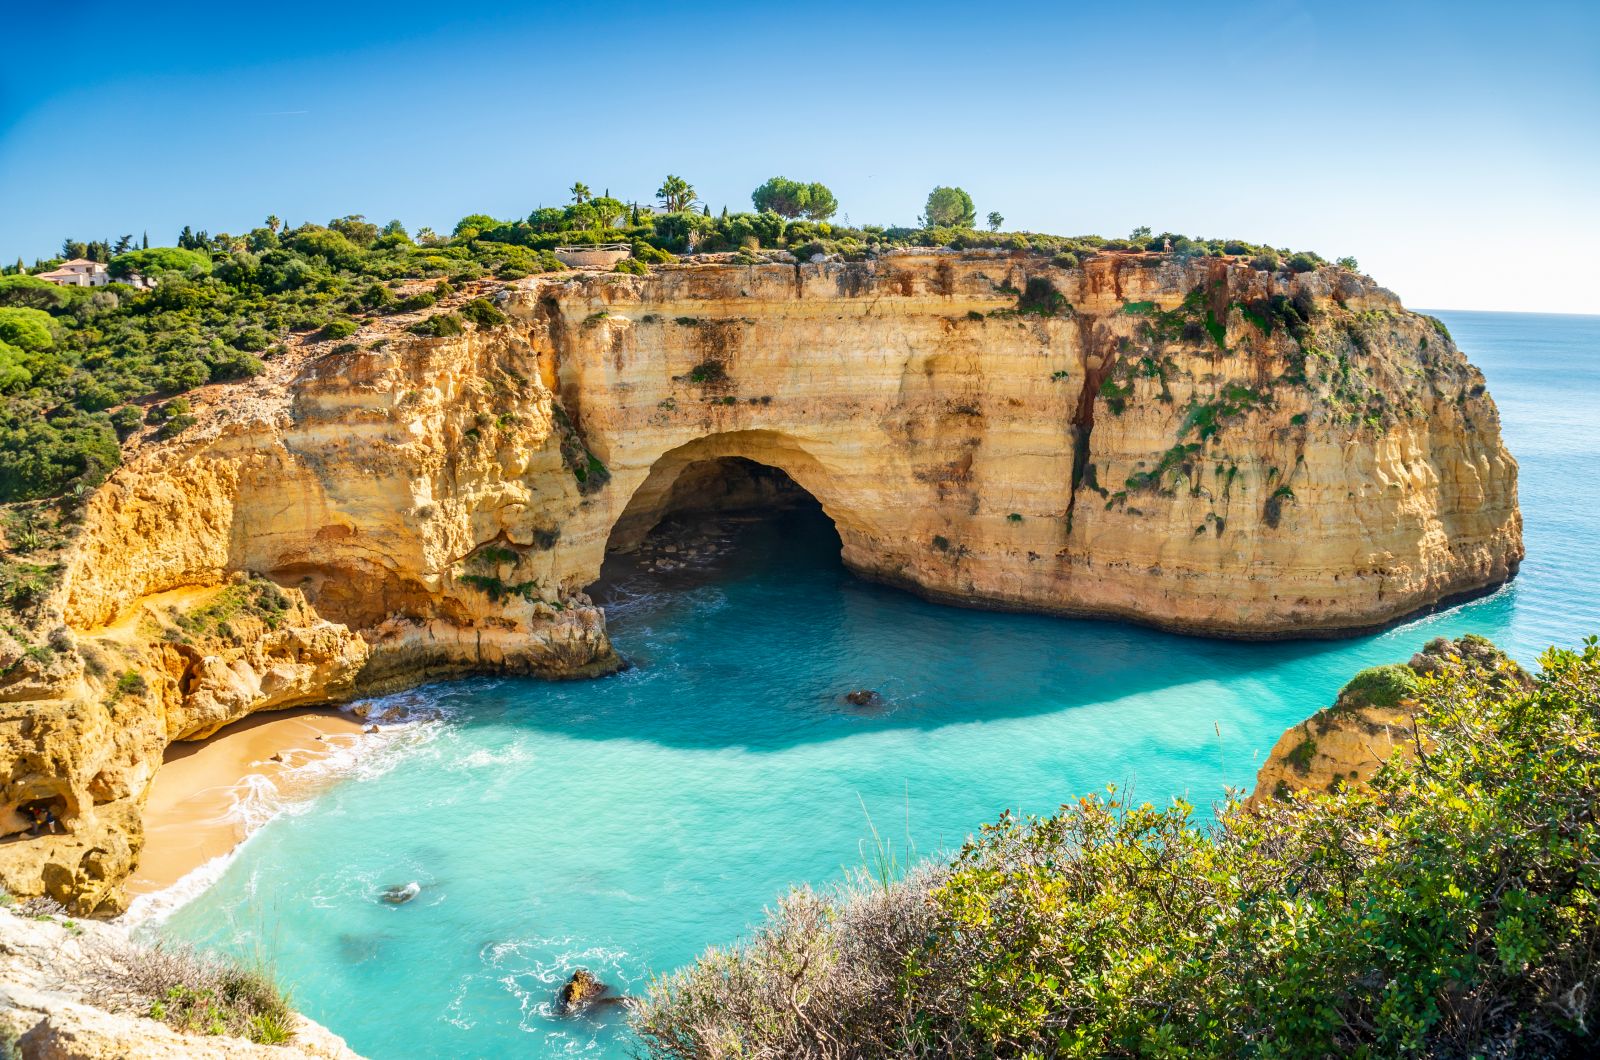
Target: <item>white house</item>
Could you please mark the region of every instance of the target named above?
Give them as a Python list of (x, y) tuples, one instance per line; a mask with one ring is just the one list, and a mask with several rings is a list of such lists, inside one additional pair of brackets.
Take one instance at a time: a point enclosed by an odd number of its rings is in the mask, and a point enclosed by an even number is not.
[[(37, 278), (60, 286), (101, 287), (113, 281), (106, 264), (81, 258), (67, 261), (52, 270), (37, 274)], [(155, 286), (154, 281), (150, 281), (137, 274), (130, 274), (119, 282), (142, 288)]]
[(67, 261), (51, 271), (37, 274), (37, 278), (62, 286), (93, 287), (103, 286), (111, 281), (106, 264), (81, 258)]

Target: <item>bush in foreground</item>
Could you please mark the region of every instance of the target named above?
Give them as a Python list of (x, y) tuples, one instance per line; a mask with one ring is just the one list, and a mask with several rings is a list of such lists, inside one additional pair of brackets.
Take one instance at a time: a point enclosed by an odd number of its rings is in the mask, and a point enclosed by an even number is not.
[(1600, 1000), (1600, 649), (1592, 639), (1581, 651), (1550, 650), (1531, 687), (1467, 662), (1418, 681), (1420, 756), (1397, 755), (1365, 787), (1301, 796), (1253, 813), (1231, 800), (1202, 828), (1188, 804), (1134, 805), (1114, 793), (1086, 798), (1046, 819), (1002, 818), (965, 847), (951, 865), (923, 871), (885, 889), (857, 888), (829, 898), (804, 889), (787, 896), (749, 943), (709, 952), (694, 965), (655, 983), (633, 1020), (646, 1050), (667, 1057), (1110, 1056), (1590, 1056)]
[(293, 1013), (286, 998), (264, 966), (246, 964), (180, 947), (161, 945), (146, 947), (130, 944), (104, 944), (97, 953), (89, 999), (106, 1009), (152, 1018), (186, 1033), (240, 1037), (263, 1044), (285, 1044), (293, 1038)]

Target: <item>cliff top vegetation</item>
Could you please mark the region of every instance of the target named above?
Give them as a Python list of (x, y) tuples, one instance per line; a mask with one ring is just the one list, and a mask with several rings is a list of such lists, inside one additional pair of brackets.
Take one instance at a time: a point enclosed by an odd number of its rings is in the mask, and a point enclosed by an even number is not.
[[(340, 339), (353, 334), (361, 317), (424, 308), (452, 285), (486, 277), (510, 280), (561, 268), (551, 250), (565, 244), (623, 242), (635, 250), (622, 269), (637, 272), (686, 252), (732, 252), (749, 263), (786, 253), (802, 260), (821, 254), (859, 259), (892, 247), (996, 248), (1050, 253), (1063, 266), (1104, 251), (1154, 250), (1180, 255), (1248, 255), (1259, 268), (1309, 270), (1323, 259), (1235, 240), (1196, 239), (1139, 228), (1124, 240), (997, 231), (1004, 219), (991, 212), (989, 231), (978, 231), (972, 199), (960, 188), (934, 188), (916, 229), (833, 223), (839, 204), (825, 185), (773, 177), (752, 193), (753, 211), (712, 215), (683, 177), (668, 176), (651, 206), (628, 203), (576, 182), (568, 206), (535, 208), (525, 219), (505, 220), (479, 214), (463, 217), (446, 236), (425, 228), (411, 234), (398, 220), (379, 226), (359, 214), (291, 227), (274, 217), (239, 235), (184, 228), (173, 247), (149, 246), (149, 238), (63, 242), (62, 257), (11, 266), (0, 275), (0, 503), (85, 493), (120, 461), (120, 441), (144, 423), (160, 421), (165, 438), (179, 433), (193, 421), (156, 403), (204, 384), (249, 378), (296, 337)], [(36, 276), (74, 257), (106, 262), (114, 282), (99, 288), (56, 286)]]
[(691, 967), (657, 981), (634, 1019), (648, 1051), (656, 1056), (1543, 1056), (1590, 1055), (1600, 1006), (1600, 824), (1600, 648), (1592, 637), (1579, 651), (1550, 649), (1533, 681), (1463, 639), (1447, 664), (1417, 679), (1418, 731), (1408, 753), (1397, 753), (1367, 785), (1299, 795), (1252, 813), (1232, 798), (1206, 823), (1181, 799), (1157, 808), (1110, 789), (1042, 818), (1001, 817), (945, 864), (900, 879), (866, 876), (843, 894), (793, 891), (745, 944), (708, 952)]

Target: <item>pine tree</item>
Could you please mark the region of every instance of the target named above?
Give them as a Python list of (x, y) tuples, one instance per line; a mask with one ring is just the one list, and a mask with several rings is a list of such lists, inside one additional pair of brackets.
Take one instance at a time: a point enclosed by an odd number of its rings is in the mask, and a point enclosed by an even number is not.
[(149, 249), (149, 241), (147, 229), (143, 234), (142, 239), (142, 249)]

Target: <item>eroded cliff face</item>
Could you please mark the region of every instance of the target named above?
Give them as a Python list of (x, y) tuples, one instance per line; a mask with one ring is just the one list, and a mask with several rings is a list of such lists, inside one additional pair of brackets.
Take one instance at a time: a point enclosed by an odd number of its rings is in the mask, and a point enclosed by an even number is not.
[(594, 506), (565, 519), (561, 555), (577, 584), (594, 574), (607, 542), (624, 543), (651, 523), (677, 475), (703, 459), (736, 455), (781, 467), (819, 499), (840, 530), (846, 564), (859, 573), (953, 602), (1132, 619), (1188, 632), (1249, 637), (1322, 635), (1378, 626), (1446, 597), (1495, 585), (1514, 574), (1522, 554), (1513, 461), (1500, 442), (1497, 413), (1478, 374), (1434, 321), (1404, 312), (1392, 294), (1342, 270), (1270, 275), (1236, 261), (1107, 255), (1066, 270), (1033, 256), (902, 254), (867, 263), (667, 269), (645, 277), (589, 275), (512, 294), (507, 309), (522, 321), (574, 426), (613, 479)]
[[(143, 446), (91, 500), (62, 584), (37, 617), (78, 647), (17, 662), (0, 682), (0, 805), (19, 812), (53, 798), (69, 834), (0, 842), (0, 878), (14, 889), (108, 910), (137, 848), (137, 810), (162, 748), (255, 710), (379, 691), (446, 673), (485, 669), (576, 677), (616, 666), (599, 610), (584, 596), (609, 548), (628, 548), (731, 457), (779, 468), (819, 500), (840, 531), (844, 562), (860, 574), (960, 604), (1127, 618), (1193, 633), (1248, 637), (1323, 635), (1364, 629), (1509, 578), (1522, 557), (1514, 471), (1481, 377), (1434, 322), (1405, 312), (1391, 294), (1341, 270), (1269, 275), (1236, 260), (1107, 254), (1068, 270), (1034, 255), (934, 252), (821, 264), (680, 264), (641, 277), (593, 272), (532, 279), (496, 295), (510, 323), (443, 339), (405, 335), (393, 318), (356, 335), (353, 348), (298, 347), (253, 383), (198, 394), (199, 424), (171, 443)], [(271, 636), (216, 617), (213, 595), (269, 587), (289, 602)], [(267, 677), (291, 657), (298, 676)]]

